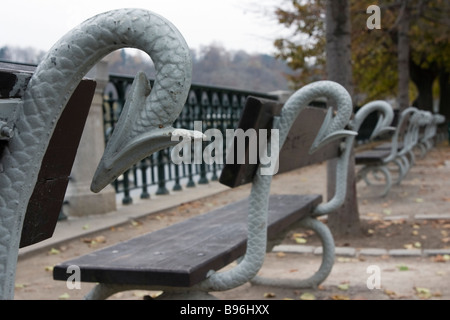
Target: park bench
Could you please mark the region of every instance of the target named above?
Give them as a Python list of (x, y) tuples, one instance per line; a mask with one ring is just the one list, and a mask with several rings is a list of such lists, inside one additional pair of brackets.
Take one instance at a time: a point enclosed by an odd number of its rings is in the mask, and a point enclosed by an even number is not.
[(424, 114), (424, 120), (427, 120), (424, 124), (423, 132), (419, 138), (418, 144), (417, 144), (420, 149), (421, 154), (420, 155), (422, 158), (425, 157), (426, 153), (430, 150), (438, 143), (439, 143), (442, 138), (438, 131), (439, 126), (445, 123), (445, 117), (440, 114), (433, 114), (427, 110)]
[(424, 157), (427, 151), (431, 149), (437, 138), (437, 126), (446, 120), (440, 115), (430, 113), (432, 112), (420, 110), (414, 107), (409, 107), (401, 112), (399, 118), (397, 126), (391, 129), (394, 131), (389, 141), (374, 146), (373, 148), (359, 152), (355, 154), (355, 164), (361, 166), (357, 175), (359, 179), (363, 179), (369, 185), (373, 184), (368, 174), (372, 174), (379, 181), (378, 173), (383, 173), (385, 180), (385, 186), (381, 195), (386, 197), (393, 184), (392, 174), (396, 171), (397, 177), (395, 183), (399, 185), (414, 164), (416, 157), (415, 149), (419, 149), (421, 157)]
[(397, 126), (393, 129), (394, 131), (389, 141), (377, 145), (372, 148), (355, 154), (355, 164), (360, 167), (357, 174), (357, 179), (363, 179), (368, 185), (372, 184), (369, 174), (371, 174), (378, 180), (378, 173), (384, 174), (385, 182), (385, 186), (381, 195), (386, 197), (393, 184), (391, 170), (389, 166), (393, 164), (397, 165), (398, 169), (398, 173), (397, 184), (401, 181), (406, 174), (410, 165), (413, 160), (411, 156), (417, 131), (418, 126), (416, 113), (418, 109), (410, 107), (406, 109), (400, 114)]
[[(96, 86), (96, 82), (88, 79), (83, 79), (79, 84), (69, 100), (66, 108), (57, 123), (44, 156), (33, 192), (27, 206), (25, 216), (20, 234), (12, 234), (20, 240), (19, 247), (22, 248), (39, 242), (52, 236), (60, 214), (72, 167)], [(12, 136), (18, 110), (30, 79), (34, 72), (36, 66), (5, 62), (0, 62), (0, 128), (3, 134), (0, 140), (0, 167), (4, 166), (2, 162), (3, 154)], [(0, 278), (9, 276), (0, 271)], [(12, 255), (11, 260), (17, 259)]]
[[(315, 287), (327, 278), (334, 262), (334, 240), (328, 228), (314, 217), (332, 212), (340, 206), (345, 198), (347, 161), (353, 144), (355, 132), (344, 129), (351, 115), (351, 101), (346, 91), (342, 91), (336, 116), (322, 108), (307, 106), (312, 100), (328, 94), (327, 87), (331, 84), (333, 88), (339, 85), (329, 82), (318, 82), (302, 88), (293, 95), (293, 102), (287, 101), (283, 109), (277, 102), (249, 96), (238, 127), (245, 132), (251, 128), (260, 133), (260, 129), (265, 129), (274, 134), (273, 128), (279, 129), (280, 148), (278, 173), (285, 173), (295, 169), (339, 157), (337, 172), (335, 197), (324, 203), (321, 194), (300, 194), (270, 195), (271, 175), (261, 175), (260, 170), (263, 166), (245, 161), (241, 164), (227, 162), (221, 173), (220, 182), (232, 188), (252, 182), (252, 190), (249, 198), (235, 202), (162, 229), (93, 252), (58, 264), (53, 269), (54, 280), (68, 281), (73, 278), (73, 267), (77, 268), (80, 281), (98, 283), (85, 298), (90, 299), (104, 299), (117, 292), (133, 289), (156, 290), (165, 292), (158, 298), (169, 298), (205, 299), (210, 297), (209, 292), (227, 290), (251, 281), (257, 283), (267, 280), (255, 276), (261, 267), (266, 253), (289, 229), (301, 225), (314, 230), (323, 241), (323, 259), (319, 270), (310, 278), (295, 282), (298, 287)], [(228, 271), (220, 270), (236, 260), (240, 262)], [(252, 151), (247, 141), (245, 152), (247, 160)], [(299, 117), (293, 110), (300, 110)], [(316, 92), (312, 96), (308, 91)]]

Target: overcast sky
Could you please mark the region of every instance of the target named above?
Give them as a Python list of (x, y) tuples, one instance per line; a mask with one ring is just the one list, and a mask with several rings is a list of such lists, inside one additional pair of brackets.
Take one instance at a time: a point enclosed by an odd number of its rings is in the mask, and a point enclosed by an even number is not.
[(106, 11), (126, 7), (134, 7), (147, 9), (156, 12), (169, 20), (178, 28), (185, 38), (189, 46), (194, 49), (214, 43), (220, 44), (228, 50), (237, 50), (242, 49), (250, 53), (274, 53), (273, 41), (283, 29), (273, 18), (274, 6), (282, 0), (133, 0), (28, 0), (16, 0), (3, 3), (0, 15), (0, 47), (5, 46), (33, 47), (42, 50), (48, 51), (57, 40), (75, 26), (94, 15)]

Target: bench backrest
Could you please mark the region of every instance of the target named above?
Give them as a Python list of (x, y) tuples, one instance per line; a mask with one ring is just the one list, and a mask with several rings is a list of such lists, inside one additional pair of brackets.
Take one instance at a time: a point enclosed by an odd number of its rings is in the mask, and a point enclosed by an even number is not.
[[(341, 153), (340, 147), (341, 139), (330, 143), (311, 154), (309, 154), (310, 147), (315, 139), (327, 113), (326, 109), (320, 107), (308, 106), (300, 114), (295, 121), (279, 153), (279, 166), (278, 173), (282, 173), (313, 164), (322, 162), (330, 159), (339, 157)], [(260, 129), (265, 129), (270, 131), (274, 117), (279, 116), (283, 105), (274, 101), (250, 96), (247, 99), (246, 104), (242, 112), (238, 128), (245, 132), (252, 128), (256, 130), (257, 135), (261, 134)], [(250, 163), (249, 158), (250, 148), (248, 139), (245, 144), (245, 162), (242, 164), (237, 163), (237, 144), (236, 137), (233, 145), (235, 149), (233, 162), (227, 159), (219, 180), (223, 184), (232, 187), (236, 187), (248, 183), (252, 181), (257, 169), (258, 163)]]
[[(69, 101), (56, 126), (43, 160), (35, 187), (29, 202), (23, 224), (20, 247), (24, 247), (52, 237), (60, 213), (73, 164), (88, 113), (93, 97), (96, 85), (95, 81), (86, 79), (81, 81)], [(0, 63), (0, 97), (3, 101), (22, 98), (35, 67), (8, 63)], [(0, 165), (3, 148), (7, 141), (1, 141), (0, 152)]]

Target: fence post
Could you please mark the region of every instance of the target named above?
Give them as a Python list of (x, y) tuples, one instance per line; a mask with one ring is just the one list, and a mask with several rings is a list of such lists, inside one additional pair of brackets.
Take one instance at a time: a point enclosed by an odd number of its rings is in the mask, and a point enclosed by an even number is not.
[(108, 66), (106, 61), (100, 61), (88, 74), (89, 77), (95, 78), (97, 85), (95, 93), (81, 139), (76, 157), (72, 168), (71, 177), (67, 190), (65, 199), (69, 202), (65, 209), (65, 214), (69, 216), (80, 216), (96, 214), (102, 214), (116, 210), (116, 195), (113, 186), (108, 186), (98, 194), (92, 193), (90, 189), (91, 180), (105, 148), (104, 135), (102, 106), (103, 102), (103, 91), (108, 82)]
[(156, 192), (156, 195), (165, 195), (170, 193), (166, 187), (165, 166), (166, 161), (165, 160), (164, 150), (160, 150), (162, 151), (158, 151), (157, 155), (158, 163), (157, 167), (158, 175), (158, 188)]
[(140, 163), (140, 169), (142, 177), (142, 191), (140, 197), (142, 199), (148, 199), (150, 198), (150, 194), (148, 192), (148, 187), (147, 174), (147, 170), (149, 167), (147, 164), (147, 159), (143, 159)]

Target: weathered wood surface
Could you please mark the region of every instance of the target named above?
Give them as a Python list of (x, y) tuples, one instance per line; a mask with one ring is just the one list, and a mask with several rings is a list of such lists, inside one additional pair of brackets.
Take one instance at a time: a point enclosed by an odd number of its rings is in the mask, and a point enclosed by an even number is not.
[(26, 90), (28, 83), (35, 69), (34, 66), (1, 62), (0, 63), (0, 99), (15, 98), (21, 98)]
[(52, 236), (62, 207), (72, 168), (81, 137), (94, 93), (96, 84), (94, 80), (82, 80), (70, 99), (59, 120), (50, 141), (46, 152), (44, 156), (36, 185), (28, 204), (27, 210), (23, 225), (20, 246), (22, 247), (37, 243)]
[[(61, 210), (72, 167), (93, 97), (96, 85), (95, 81), (86, 79), (81, 81), (70, 99), (59, 120), (50, 141), (42, 163), (35, 188), (29, 202), (23, 225), (20, 247), (24, 247), (44, 240), (52, 236)], [(35, 66), (0, 62), (0, 99), (12, 99), (17, 101), (22, 98), (35, 69)], [(0, 141), (0, 164), (2, 151), (7, 145), (8, 141)]]
[[(313, 164), (322, 162), (330, 159), (339, 157), (340, 153), (340, 141), (333, 142), (323, 147), (309, 155), (309, 150), (319, 130), (326, 115), (326, 109), (315, 107), (306, 107), (299, 115), (293, 125), (279, 153), (279, 168), (278, 173), (282, 173)], [(280, 114), (282, 105), (276, 102), (259, 98), (249, 97), (248, 102), (243, 110), (238, 128), (245, 131), (251, 128), (255, 128), (258, 135), (260, 129), (268, 129), (272, 128), (272, 117)], [(236, 187), (251, 182), (257, 169), (257, 164), (250, 164), (248, 160), (249, 150), (249, 141), (246, 141), (246, 160), (244, 164), (238, 164), (236, 160), (236, 145), (234, 154), (235, 160), (227, 159), (219, 180), (222, 184), (232, 187)]]
[(390, 155), (390, 149), (381, 149), (377, 150), (375, 149), (371, 149), (373, 150), (368, 150), (359, 152), (355, 154), (355, 164), (359, 165), (362, 164), (372, 164), (383, 163), (383, 159)]
[[(189, 287), (205, 279), (209, 270), (218, 270), (232, 262), (244, 254), (246, 246), (248, 199), (244, 199), (202, 215), (184, 221), (154, 232), (97, 251), (73, 260), (67, 261), (54, 267), (53, 276), (55, 280), (67, 280), (71, 273), (67, 273), (68, 266), (75, 265), (80, 267), (81, 281), (90, 282), (125, 284), (155, 285), (185, 287)], [(283, 230), (287, 228), (294, 222), (309, 214), (312, 209), (322, 201), (321, 195), (272, 195), (269, 200), (268, 239), (274, 238)]]

